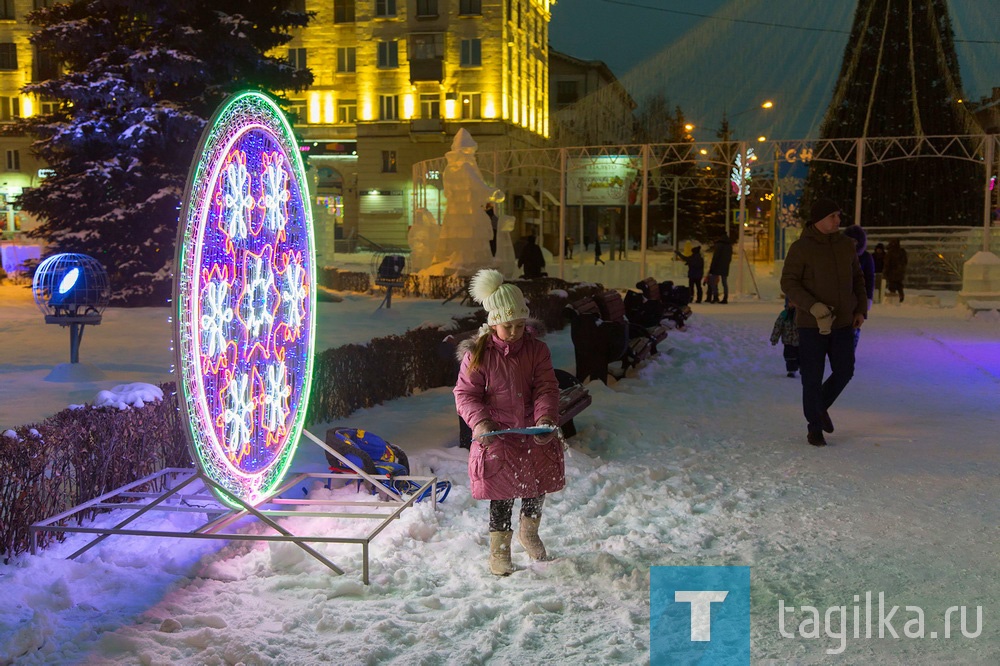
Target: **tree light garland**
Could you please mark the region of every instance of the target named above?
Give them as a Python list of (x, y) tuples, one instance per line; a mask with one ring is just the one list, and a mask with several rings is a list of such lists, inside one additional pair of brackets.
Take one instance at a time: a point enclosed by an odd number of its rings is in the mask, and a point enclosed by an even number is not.
[(302, 431), (310, 387), (314, 347), (315, 269), (313, 229), (304, 168), (290, 125), (274, 102), (260, 93), (250, 92), (235, 96), (218, 111), (204, 132), (190, 175), (181, 214), (175, 277), (175, 336), (181, 405), (193, 456), (203, 473), (244, 501), (253, 503), (274, 489), (287, 471)]

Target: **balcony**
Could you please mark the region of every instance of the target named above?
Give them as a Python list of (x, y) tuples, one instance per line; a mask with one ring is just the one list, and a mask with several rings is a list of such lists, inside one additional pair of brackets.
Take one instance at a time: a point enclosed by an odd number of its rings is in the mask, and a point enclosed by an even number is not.
[(411, 140), (418, 141), (437, 141), (447, 136), (443, 119), (439, 118), (429, 118), (425, 119), (412, 119), (410, 122), (410, 134)]
[(416, 59), (410, 61), (410, 84), (422, 81), (435, 81), (440, 83), (444, 79), (443, 68), (443, 59), (436, 58)]

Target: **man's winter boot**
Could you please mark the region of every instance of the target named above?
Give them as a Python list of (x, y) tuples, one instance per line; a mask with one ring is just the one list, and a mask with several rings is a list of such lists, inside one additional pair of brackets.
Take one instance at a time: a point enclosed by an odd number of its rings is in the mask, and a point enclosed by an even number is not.
[(520, 543), (531, 559), (542, 560), (547, 559), (547, 555), (544, 545), (538, 535), (538, 530), (540, 522), (540, 517), (531, 517), (521, 514), (520, 519), (518, 537)]
[(514, 570), (511, 560), (511, 543), (513, 531), (490, 531), (490, 546), (489, 565), (491, 573), (498, 576), (505, 576), (511, 574)]

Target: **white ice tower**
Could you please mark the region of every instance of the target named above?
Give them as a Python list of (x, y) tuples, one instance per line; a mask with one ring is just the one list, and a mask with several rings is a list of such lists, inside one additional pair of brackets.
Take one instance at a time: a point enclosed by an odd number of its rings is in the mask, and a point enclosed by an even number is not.
[(489, 246), (492, 236), (492, 226), (483, 206), (488, 202), (501, 203), (505, 198), (500, 190), (486, 183), (477, 165), (475, 155), (478, 146), (466, 129), (462, 128), (457, 132), (450, 151), (446, 153), (447, 164), (443, 174), (443, 188), (446, 199), (446, 208), (431, 267), (427, 270), (430, 274), (445, 275), (471, 275), (481, 268), (493, 266), (495, 261)]

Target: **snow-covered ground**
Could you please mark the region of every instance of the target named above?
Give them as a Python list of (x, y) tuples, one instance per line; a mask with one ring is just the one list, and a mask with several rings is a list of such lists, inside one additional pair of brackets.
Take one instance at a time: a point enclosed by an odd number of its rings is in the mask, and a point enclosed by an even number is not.
[[(338, 577), (294, 546), (113, 537), (75, 561), (61, 559), (81, 544), (82, 536), (0, 567), (0, 664), (648, 664), (651, 565), (749, 565), (752, 573), (752, 663), (1000, 664), (1000, 596), (996, 488), (1000, 459), (997, 447), (1000, 317), (984, 313), (971, 319), (950, 294), (937, 294), (942, 306), (918, 305), (915, 291), (902, 306), (876, 305), (861, 335), (856, 376), (831, 412), (837, 430), (821, 450), (806, 444), (798, 381), (785, 377), (780, 349), (767, 340), (781, 304), (773, 278), (759, 275), (762, 297), (723, 305), (697, 305), (688, 330), (670, 333), (662, 354), (611, 387), (589, 383), (594, 402), (580, 417), (567, 464), (567, 488), (547, 498), (541, 533), (554, 560), (532, 564), (515, 544), (516, 574), (499, 580), (486, 570), (487, 505), (469, 497), (465, 450), (458, 448), (452, 393), (444, 387), (355, 413), (341, 424), (367, 428), (406, 449), (417, 473), (433, 473), (456, 484), (436, 513), (426, 501), (403, 513), (371, 546), (371, 586), (362, 585), (360, 548), (341, 545), (318, 548), (347, 571)], [(29, 422), (75, 402), (89, 401), (108, 384), (169, 379), (169, 330), (164, 310), (113, 310), (84, 339), (80, 358), (106, 370), (110, 381), (88, 385), (55, 385), (42, 379), (54, 363), (66, 360), (68, 333), (44, 324), (31, 302), (0, 291), (0, 428)], [(343, 304), (324, 304), (321, 347), (364, 339), (464, 312), (461, 306), (394, 298), (392, 311), (374, 314), (379, 298), (347, 295)], [(573, 369), (569, 329), (546, 336), (558, 367)], [(352, 528), (342, 520), (299, 518), (293, 522), (301, 532), (337, 534)], [(952, 638), (943, 638), (945, 612), (951, 606), (968, 607), (967, 634), (977, 634), (976, 607), (983, 608), (978, 637), (962, 637), (958, 612), (951, 617)], [(878, 638), (878, 595), (899, 608), (890, 624), (900, 638)], [(293, 469), (323, 469), (323, 451), (303, 441)], [(846, 632), (823, 622), (825, 608), (845, 606)], [(865, 592), (875, 598), (874, 637), (865, 639)], [(812, 631), (802, 606), (819, 609), (818, 638), (805, 638)], [(924, 610), (924, 639), (910, 638), (916, 610)], [(309, 487), (310, 499), (351, 491)], [(176, 516), (162, 520), (182, 528), (190, 518)], [(860, 637), (854, 638), (854, 609), (860, 608)], [(330, 423), (310, 427), (321, 438)], [(780, 603), (788, 608), (781, 636)]]

